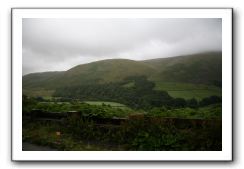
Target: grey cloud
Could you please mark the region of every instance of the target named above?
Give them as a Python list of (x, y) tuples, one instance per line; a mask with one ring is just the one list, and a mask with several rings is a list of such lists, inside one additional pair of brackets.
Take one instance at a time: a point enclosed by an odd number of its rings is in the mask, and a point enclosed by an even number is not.
[(162, 57), (167, 57), (206, 51), (221, 50), (222, 38), (222, 24), (221, 19), (133, 19), (40, 19), (29, 19), (23, 19), (23, 40), (23, 74), (41, 71), (66, 70), (76, 65), (108, 58), (124, 58), (137, 60), (141, 60)]

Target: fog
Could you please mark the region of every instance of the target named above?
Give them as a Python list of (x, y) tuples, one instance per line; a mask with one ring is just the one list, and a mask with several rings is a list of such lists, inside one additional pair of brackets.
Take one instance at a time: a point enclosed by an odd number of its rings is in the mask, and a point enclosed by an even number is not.
[(34, 72), (53, 71), (61, 71), (69, 69), (76, 65), (105, 59), (118, 58), (122, 58), (136, 60), (144, 60), (148, 59), (170, 57), (180, 55), (184, 55), (208, 51), (222, 51), (222, 23), (221, 19), (163, 19), (159, 18), (155, 19), (29, 19), (23, 19), (22, 34), (23, 75)]

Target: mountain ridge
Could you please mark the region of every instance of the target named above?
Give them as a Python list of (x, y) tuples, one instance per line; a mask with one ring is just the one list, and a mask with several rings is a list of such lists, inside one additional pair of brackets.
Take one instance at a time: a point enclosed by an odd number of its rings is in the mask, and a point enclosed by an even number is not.
[(221, 86), (222, 80), (222, 52), (207, 52), (209, 53), (204, 53), (174, 57), (153, 59), (140, 61), (125, 59), (110, 59), (93, 62), (90, 63), (77, 65), (66, 71), (57, 71), (33, 73), (23, 76), (23, 89), (28, 90), (32, 89), (55, 90), (58, 88), (68, 86), (74, 86), (95, 84), (118, 83), (131, 76), (145, 76), (149, 80), (156, 84), (168, 82), (186, 83), (193, 84), (216, 85)]

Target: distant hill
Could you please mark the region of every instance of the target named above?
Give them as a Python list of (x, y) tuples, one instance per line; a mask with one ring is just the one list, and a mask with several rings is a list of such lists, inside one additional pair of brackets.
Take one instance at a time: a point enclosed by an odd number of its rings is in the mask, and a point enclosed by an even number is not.
[(98, 83), (108, 83), (121, 81), (125, 78), (131, 76), (140, 76), (144, 75), (148, 77), (152, 74), (154, 74), (155, 70), (149, 66), (144, 63), (131, 60), (123, 59), (111, 59), (107, 60), (104, 60), (76, 66), (66, 71), (62, 72), (54, 72), (34, 73), (23, 76), (23, 88), (46, 88), (51, 89), (53, 88), (74, 85), (78, 85)]
[(24, 91), (33, 90), (55, 90), (59, 87), (95, 84), (115, 83), (120, 82), (131, 76), (146, 76), (150, 80), (158, 84), (160, 83), (171, 82), (207, 85), (217, 85), (221, 86), (222, 76), (222, 52), (210, 52), (208, 53), (203, 53), (199, 54), (164, 58), (141, 61), (136, 61), (124, 59), (109, 59), (76, 66), (66, 71), (58, 72), (52, 72), (34, 73), (23, 76), (23, 87)]
[(155, 70), (144, 63), (131, 60), (123, 59), (108, 59), (110, 60), (105, 60), (94, 62), (87, 64), (79, 65), (71, 69), (64, 73), (65, 78), (67, 79), (69, 83), (73, 83), (77, 84), (82, 83), (91, 83), (95, 82), (100, 83), (105, 83), (116, 82), (121, 81), (127, 77), (132, 76), (143, 76), (141, 75), (149, 76), (155, 72)]
[(33, 88), (46, 88), (44, 87), (50, 88), (55, 87), (56, 84), (52, 84), (57, 80), (58, 80), (63, 76), (64, 72), (62, 71), (58, 72), (49, 72), (33, 73), (23, 76), (22, 81), (23, 79), (23, 87), (24, 89)]
[(210, 53), (205, 53), (190, 55), (173, 57), (156, 59), (148, 60), (142, 62), (146, 64), (157, 70), (157, 73), (151, 76), (150, 79), (154, 81), (178, 82), (200, 84), (206, 84), (208, 85), (221, 83), (222, 79), (222, 52), (208, 52)]

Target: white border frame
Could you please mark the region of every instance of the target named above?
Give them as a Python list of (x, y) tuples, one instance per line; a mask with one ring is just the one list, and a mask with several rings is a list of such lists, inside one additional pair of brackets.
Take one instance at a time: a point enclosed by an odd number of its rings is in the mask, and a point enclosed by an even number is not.
[[(120, 8), (98, 8), (94, 9), (90, 8), (76, 9), (78, 8), (68, 9), (22, 9), (12, 9), (12, 160), (15, 161), (231, 161), (232, 159), (232, 9), (176, 9), (144, 8), (140, 9)], [(222, 18), (222, 92), (222, 117), (222, 151), (22, 151), (22, 18)]]

